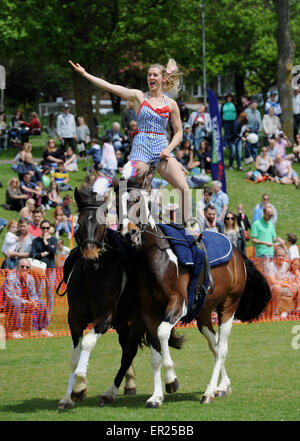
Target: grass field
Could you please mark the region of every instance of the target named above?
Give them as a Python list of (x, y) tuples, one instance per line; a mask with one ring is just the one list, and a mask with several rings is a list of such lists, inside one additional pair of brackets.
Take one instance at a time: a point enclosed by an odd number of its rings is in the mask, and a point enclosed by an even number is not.
[(69, 371), (70, 338), (39, 339), (7, 342), (7, 350), (0, 350), (0, 421), (201, 421), (298, 421), (300, 400), (299, 379), (300, 362), (299, 351), (292, 348), (293, 328), (298, 322), (278, 322), (280, 323), (234, 324), (229, 343), (229, 351), (226, 365), (232, 386), (232, 396), (216, 399), (215, 403), (208, 405), (201, 405), (199, 400), (209, 381), (213, 365), (213, 357), (208, 349), (206, 341), (195, 328), (179, 329), (177, 333), (184, 333), (187, 339), (181, 351), (172, 350), (172, 356), (175, 363), (180, 386), (178, 393), (165, 396), (165, 401), (160, 409), (145, 409), (145, 403), (152, 393), (153, 384), (149, 349), (140, 350), (134, 362), (137, 376), (137, 395), (133, 397), (124, 397), (122, 389), (114, 404), (100, 409), (97, 405), (98, 396), (111, 384), (113, 377), (119, 366), (120, 350), (115, 333), (110, 333), (101, 338), (91, 355), (88, 373), (88, 397), (71, 411), (63, 412), (57, 410), (58, 401), (65, 395)]

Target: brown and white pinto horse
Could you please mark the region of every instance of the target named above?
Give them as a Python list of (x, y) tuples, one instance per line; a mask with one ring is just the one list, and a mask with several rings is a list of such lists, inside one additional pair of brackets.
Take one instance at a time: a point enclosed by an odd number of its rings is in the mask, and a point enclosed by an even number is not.
[[(188, 302), (187, 291), (191, 275), (188, 267), (180, 264), (169, 243), (159, 227), (154, 222), (148, 210), (147, 192), (142, 191), (138, 197), (130, 197), (131, 182), (129, 180), (127, 193), (117, 194), (117, 198), (124, 207), (126, 201), (130, 201), (128, 207), (128, 213), (137, 200), (145, 202), (143, 208), (148, 225), (136, 224), (129, 219), (120, 226), (120, 231), (124, 236), (133, 240), (132, 246), (136, 247), (137, 261), (139, 266), (136, 270), (136, 280), (138, 296), (136, 304), (139, 311), (136, 317), (131, 319), (131, 333), (136, 327), (143, 331), (143, 323), (151, 350), (151, 362), (154, 379), (154, 390), (152, 395), (147, 401), (146, 406), (156, 408), (162, 404), (164, 396), (161, 378), (161, 366), (165, 371), (166, 391), (170, 393), (175, 392), (179, 386), (169, 348), (170, 341), (176, 339), (174, 332), (174, 326), (186, 315)], [(203, 306), (196, 318), (199, 330), (206, 337), (209, 346), (215, 357), (215, 363), (209, 384), (202, 398), (201, 403), (209, 403), (214, 401), (215, 396), (225, 396), (231, 392), (230, 381), (225, 369), (225, 361), (228, 349), (228, 340), (234, 318), (247, 322), (259, 316), (270, 299), (270, 290), (266, 280), (249, 259), (235, 248), (229, 261), (212, 269), (212, 276), (214, 288), (213, 293), (208, 292)], [(211, 318), (213, 311), (218, 312), (219, 334), (215, 332)], [(112, 401), (116, 395), (116, 390), (114, 396), (106, 394), (103, 402)], [(137, 183), (135, 181), (133, 186), (136, 192)], [(181, 346), (182, 340), (177, 346)]]

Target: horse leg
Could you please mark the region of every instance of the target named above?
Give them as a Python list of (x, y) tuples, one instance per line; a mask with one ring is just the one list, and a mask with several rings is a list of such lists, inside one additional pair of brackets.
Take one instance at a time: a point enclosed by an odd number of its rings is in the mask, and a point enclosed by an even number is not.
[[(125, 375), (128, 374), (132, 385), (132, 380), (134, 381), (135, 374), (132, 366), (132, 362), (137, 352), (138, 348), (138, 340), (134, 337), (132, 338), (124, 339), (120, 338), (120, 342), (122, 346), (122, 352), (121, 365), (113, 382), (105, 392), (100, 396), (98, 404), (99, 406), (103, 406), (114, 402), (117, 396), (119, 388)], [(132, 370), (134, 375), (132, 377)]]
[(96, 344), (98, 339), (103, 333), (96, 333), (95, 328), (93, 328), (90, 332), (83, 337), (81, 345), (81, 350), (79, 359), (74, 375), (74, 380), (71, 397), (75, 401), (81, 401), (85, 398), (87, 389), (87, 381), (86, 376), (90, 354)]
[(65, 397), (59, 402), (58, 409), (63, 410), (67, 410), (72, 408), (75, 406), (75, 402), (73, 401), (71, 397), (73, 384), (74, 382), (74, 374), (76, 367), (77, 367), (80, 355), (81, 347), (81, 338), (80, 338), (76, 346), (72, 345), (72, 350), (70, 358), (70, 372), (67, 390)]
[[(231, 331), (234, 315), (225, 322), (220, 324), (219, 335), (217, 342), (215, 345), (215, 363), (209, 385), (208, 386), (203, 396), (202, 395), (201, 403), (205, 403), (205, 404), (213, 402), (216, 394), (219, 396), (223, 396), (231, 392), (230, 385), (230, 381), (227, 375), (224, 365), (226, 357), (228, 350), (228, 339)], [(207, 328), (203, 327), (202, 331), (208, 340), (211, 348), (213, 348), (214, 344), (213, 342), (216, 338), (213, 332)], [(221, 373), (221, 382), (219, 387), (217, 388), (218, 380)]]
[(161, 377), (162, 356), (157, 350), (150, 346), (151, 354), (151, 364), (153, 372), (154, 384), (154, 390), (152, 396), (147, 400), (146, 405), (147, 408), (158, 408), (162, 404), (164, 397), (162, 382)]
[(126, 370), (125, 376), (124, 395), (136, 395), (136, 385), (135, 380), (136, 376), (134, 367), (132, 364), (127, 371)]
[(167, 393), (172, 393), (177, 391), (179, 384), (174, 368), (174, 364), (170, 354), (169, 345), (169, 340), (172, 330), (181, 317), (186, 315), (187, 310), (184, 301), (181, 308), (176, 305), (172, 304), (168, 307), (168, 311), (165, 316), (162, 322), (159, 326), (157, 331), (157, 335), (159, 339), (161, 347), (163, 362), (163, 367), (165, 371), (165, 381), (166, 389)]

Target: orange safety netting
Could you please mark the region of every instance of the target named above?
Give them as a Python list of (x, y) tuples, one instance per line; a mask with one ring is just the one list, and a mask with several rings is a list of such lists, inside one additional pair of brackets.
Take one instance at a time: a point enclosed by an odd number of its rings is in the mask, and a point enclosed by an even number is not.
[[(267, 278), (271, 289), (272, 296), (271, 300), (261, 315), (256, 321), (262, 322), (265, 321), (296, 320), (300, 320), (300, 266), (298, 262), (285, 261), (283, 267), (279, 270), (280, 276), (276, 277), (270, 273), (266, 261), (258, 258), (252, 258), (252, 260), (260, 271), (262, 271)], [(70, 336), (67, 317), (68, 307), (67, 296), (59, 297), (56, 293), (56, 288), (62, 279), (62, 265), (53, 270), (46, 270), (45, 272), (33, 271), (30, 272), (34, 280), (36, 291), (43, 301), (43, 305), (49, 307), (49, 288), (51, 291), (53, 305), (51, 305), (51, 311), (46, 328), (55, 336)], [(21, 330), (24, 337), (33, 338), (42, 336), (38, 325), (42, 314), (45, 314), (45, 309), (40, 305), (28, 304), (27, 308), (18, 314), (18, 318), (21, 322)], [(0, 270), (0, 326), (5, 328), (7, 338), (9, 338), (11, 332), (16, 326), (16, 315), (11, 304), (5, 302), (5, 280), (11, 270)], [(60, 293), (64, 292), (66, 287), (63, 283), (60, 289)], [(213, 323), (217, 324), (217, 316), (213, 313)], [(184, 326), (191, 327), (196, 325), (195, 320), (189, 324)], [(57, 264), (63, 265), (63, 260)], [(52, 287), (49, 282), (52, 280)]]

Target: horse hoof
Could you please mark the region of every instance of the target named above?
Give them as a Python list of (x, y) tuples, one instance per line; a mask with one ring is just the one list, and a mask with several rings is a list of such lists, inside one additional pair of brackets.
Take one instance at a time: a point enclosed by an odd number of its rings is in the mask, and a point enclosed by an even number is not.
[(124, 388), (124, 395), (131, 396), (135, 396), (136, 394), (136, 388)]
[(60, 402), (58, 406), (58, 410), (70, 410), (74, 408), (75, 404), (73, 401), (73, 403), (69, 401), (67, 402)]
[(166, 389), (166, 392), (170, 394), (173, 393), (174, 393), (178, 390), (179, 386), (179, 383), (176, 377), (175, 380), (171, 383), (165, 385)]
[(72, 391), (71, 395), (71, 399), (75, 402), (80, 402), (84, 400), (84, 399), (87, 395), (87, 388), (86, 388), (79, 392), (76, 392)]
[(158, 402), (147, 402), (146, 404), (146, 408), (156, 409), (160, 407), (160, 403)]
[(114, 400), (113, 399), (112, 397), (104, 396), (104, 395), (99, 397), (98, 405), (101, 407), (105, 406), (106, 405), (112, 404)]
[(203, 395), (201, 400), (201, 404), (209, 404), (214, 402), (215, 400), (213, 396), (209, 395)]
[(232, 392), (232, 390), (230, 386), (225, 390), (217, 390), (215, 394), (215, 396), (222, 398), (227, 396), (231, 394)]

